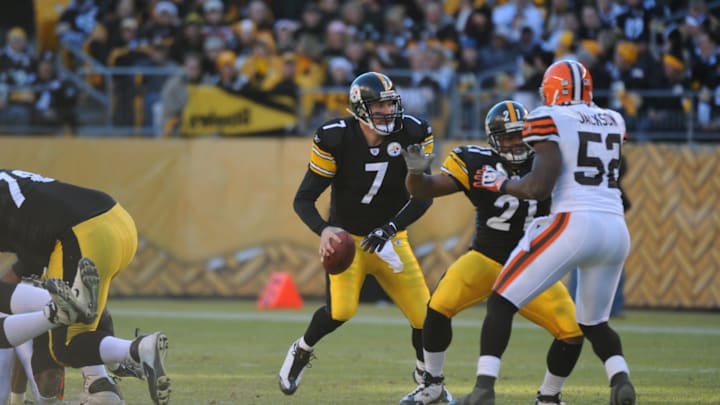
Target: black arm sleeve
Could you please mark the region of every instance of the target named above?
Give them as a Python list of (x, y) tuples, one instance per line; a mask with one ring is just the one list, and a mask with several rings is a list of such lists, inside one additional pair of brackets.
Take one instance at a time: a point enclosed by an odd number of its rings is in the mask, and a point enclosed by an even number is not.
[(330, 224), (322, 218), (315, 204), (316, 201), (325, 189), (330, 186), (332, 179), (320, 176), (308, 170), (297, 191), (293, 203), (294, 210), (301, 220), (314, 232), (320, 236), (321, 231)]
[(395, 215), (391, 221), (395, 224), (397, 230), (401, 230), (406, 228), (422, 216), (432, 204), (433, 200), (431, 199), (421, 199), (411, 198), (401, 210)]

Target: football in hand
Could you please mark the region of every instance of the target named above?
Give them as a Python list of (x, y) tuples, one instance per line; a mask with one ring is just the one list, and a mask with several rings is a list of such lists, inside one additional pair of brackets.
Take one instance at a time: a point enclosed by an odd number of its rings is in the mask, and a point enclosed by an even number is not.
[(336, 234), (343, 242), (339, 243), (331, 239), (331, 243), (335, 251), (335, 252), (322, 258), (322, 264), (327, 273), (334, 274), (339, 274), (346, 270), (351, 264), (354, 258), (356, 250), (355, 243), (352, 237), (348, 232), (343, 231)]

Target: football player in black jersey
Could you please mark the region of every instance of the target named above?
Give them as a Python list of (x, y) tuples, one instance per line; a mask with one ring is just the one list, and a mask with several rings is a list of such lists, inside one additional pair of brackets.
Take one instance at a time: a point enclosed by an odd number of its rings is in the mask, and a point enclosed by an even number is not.
[[(445, 160), (439, 174), (427, 175), (426, 170), (433, 157), (414, 145), (403, 152), (408, 165), (407, 188), (417, 198), (430, 198), (463, 192), (476, 208), (476, 230), (470, 250), (451, 265), (432, 294), (423, 328), (423, 341), (426, 372), (424, 381), (401, 400), (400, 404), (428, 404), (437, 402), (443, 391), (443, 369), (446, 351), (452, 339), (451, 320), (457, 313), (487, 298), (504, 263), (523, 235), (525, 227), (537, 216), (544, 216), (549, 214), (550, 201), (523, 200), (503, 193), (495, 193), (472, 186), (475, 170), (489, 164), (513, 177), (525, 175), (532, 166), (532, 151), (522, 140), (521, 134), (527, 111), (523, 105), (514, 101), (503, 101), (496, 104), (488, 111), (485, 122), (490, 148), (472, 145), (455, 148)], [(580, 354), (583, 340), (582, 333), (575, 319), (575, 306), (565, 286), (559, 282), (519, 311), (522, 315), (548, 330), (555, 338), (549, 350), (546, 376), (535, 404), (560, 404), (559, 394), (565, 379), (573, 368)]]
[[(350, 232), (358, 247), (353, 263), (343, 273), (327, 276), (327, 303), (316, 311), (304, 335), (292, 343), (279, 373), (279, 385), (283, 393), (290, 395), (296, 391), (317, 342), (354, 316), (357, 310), (361, 288), (367, 275), (371, 274), (408, 319), (412, 328), (412, 341), (416, 354), (416, 368), (424, 369), (421, 334), (429, 292), (424, 276), (409, 244), (406, 228), (424, 214), (433, 200), (411, 198), (405, 187), (406, 166), (401, 154), (402, 149), (412, 144), (420, 144), (425, 153), (433, 152), (433, 134), (428, 122), (403, 113), (401, 99), (389, 77), (381, 73), (369, 72), (360, 75), (352, 82), (349, 93), (351, 116), (331, 120), (323, 124), (314, 135), (309, 166), (294, 199), (294, 209), (306, 225), (320, 237), (319, 254), (323, 257), (332, 251), (331, 240), (341, 240), (335, 234), (342, 230)], [(330, 218), (324, 219), (318, 212), (315, 201), (327, 187), (331, 187)]]
[[(114, 199), (105, 193), (65, 183), (33, 173), (20, 170), (0, 169), (0, 251), (14, 253), (19, 261), (15, 269), (24, 269), (20, 273), (38, 273), (38, 269), (45, 269), (44, 278), (58, 278), (71, 283), (86, 260), (96, 268), (98, 275), (97, 314), (101, 314), (106, 306), (111, 280), (131, 262), (137, 247), (137, 233), (133, 219)], [(50, 351), (54, 364), (35, 362), (37, 356), (33, 355), (33, 369), (35, 373), (48, 369), (66, 366), (82, 369), (86, 381), (82, 400), (89, 403), (117, 404), (122, 403), (121, 395), (105, 371), (104, 363), (116, 363), (131, 361), (142, 364), (146, 371), (151, 398), (155, 404), (167, 404), (169, 399), (169, 380), (165, 374), (163, 362), (167, 347), (167, 336), (158, 332), (132, 340), (119, 339), (97, 328), (101, 318), (96, 315), (90, 324), (77, 323), (51, 330), (48, 343), (36, 338), (33, 352)], [(59, 403), (57, 385), (39, 386), (41, 404)]]

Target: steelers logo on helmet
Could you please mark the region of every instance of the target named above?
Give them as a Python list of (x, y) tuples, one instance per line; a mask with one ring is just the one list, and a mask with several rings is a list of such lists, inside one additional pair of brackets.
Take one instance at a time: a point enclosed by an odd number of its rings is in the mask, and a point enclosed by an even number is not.
[(360, 86), (357, 85), (353, 85), (352, 87), (351, 85), (349, 97), (351, 103), (357, 103), (362, 101), (362, 98)]
[(532, 153), (532, 149), (523, 141), (522, 134), (525, 119), (528, 114), (527, 109), (520, 103), (510, 100), (506, 100), (498, 103), (491, 107), (486, 116), (485, 127), (489, 145), (500, 157), (509, 163), (517, 165), (525, 162)]
[(402, 147), (401, 146), (398, 142), (391, 142), (387, 147), (387, 151), (388, 155), (392, 157), (396, 157), (400, 155)]

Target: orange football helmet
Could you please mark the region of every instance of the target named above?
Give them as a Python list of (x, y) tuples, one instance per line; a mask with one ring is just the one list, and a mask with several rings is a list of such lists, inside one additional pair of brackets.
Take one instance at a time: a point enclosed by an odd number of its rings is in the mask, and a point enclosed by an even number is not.
[(563, 60), (554, 63), (546, 69), (540, 89), (540, 94), (543, 104), (548, 105), (555, 105), (585, 103), (589, 105), (592, 101), (592, 87), (593, 87), (591, 75), (584, 65), (579, 62), (572, 60)]

